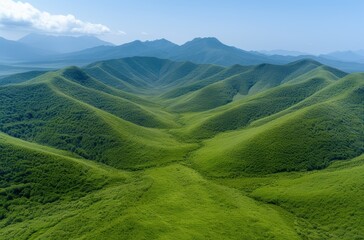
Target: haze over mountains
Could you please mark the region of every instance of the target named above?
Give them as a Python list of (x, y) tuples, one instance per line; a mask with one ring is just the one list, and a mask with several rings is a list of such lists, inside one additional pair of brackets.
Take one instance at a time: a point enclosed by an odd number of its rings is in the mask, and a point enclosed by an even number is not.
[(361, 50), (357, 51), (340, 51), (327, 54), (321, 56), (325, 58), (343, 61), (351, 61), (355, 62), (364, 63), (364, 50)]
[(30, 61), (31, 60), (36, 60), (40, 58), (49, 54), (50, 54), (50, 52), (32, 47), (15, 41), (8, 40), (4, 38), (0, 37), (0, 45), (1, 51), (0, 60), (4, 62), (22, 61), (26, 60)]
[(81, 36), (77, 37), (67, 36), (58, 36), (44, 35), (32, 33), (32, 34), (27, 35), (17, 41), (37, 49), (42, 49), (52, 53), (65, 53), (79, 51), (85, 49), (103, 45), (108, 46), (112, 46), (113, 44), (101, 40), (96, 37), (92, 36)]
[(225, 45), (215, 38), (196, 38), (180, 46), (164, 39), (143, 42), (138, 40), (118, 46), (112, 46), (112, 44), (102, 41), (94, 37), (77, 37), (51, 36), (36, 34), (31, 34), (17, 41), (12, 41), (1, 39), (0, 47), (6, 50), (0, 53), (0, 60), (3, 65), (11, 65), (14, 67), (28, 68), (36, 64), (38, 68), (56, 68), (71, 65), (75, 65), (82, 66), (95, 61), (137, 56), (146, 56), (155, 57), (179, 61), (190, 61), (196, 63), (211, 64), (215, 64), (223, 66), (230, 66), (235, 64), (246, 65), (252, 65), (264, 63), (279, 64), (283, 64), (302, 59), (310, 58), (330, 66), (349, 72), (357, 72), (364, 71), (364, 65), (362, 53), (360, 52), (335, 53), (317, 56), (309, 55), (299, 55), (299, 52), (287, 52), (283, 51), (273, 52), (265, 52), (261, 53), (254, 51), (246, 51), (230, 46)]
[(296, 51), (281, 50), (277, 49), (279, 50), (263, 50), (258, 52), (260, 52), (267, 55), (275, 55), (292, 56), (309, 55), (308, 53), (307, 53)]
[(103, 41), (95, 37), (91, 36), (82, 36), (78, 37), (66, 36), (56, 36), (37, 34), (34, 33), (27, 35), (17, 41), (8, 40), (0, 37), (0, 46), (3, 50), (0, 55), (0, 60), (5, 61), (7, 60), (12, 61), (22, 61), (26, 60), (31, 61), (31, 60), (35, 61), (43, 57), (48, 56), (52, 56), (63, 53), (78, 51), (94, 47), (103, 45), (107, 46), (112, 46), (113, 44)]

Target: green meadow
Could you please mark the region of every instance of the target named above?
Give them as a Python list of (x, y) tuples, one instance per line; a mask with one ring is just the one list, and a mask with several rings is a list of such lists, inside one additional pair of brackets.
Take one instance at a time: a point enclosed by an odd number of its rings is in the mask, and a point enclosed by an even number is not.
[(228, 67), (187, 62), (178, 62), (148, 57), (134, 57), (97, 62), (82, 68), (70, 67), (54, 71), (23, 73), (0, 78), (0, 239), (294, 239), (364, 239), (364, 73), (349, 74), (311, 60), (303, 60), (283, 65), (232, 66)]

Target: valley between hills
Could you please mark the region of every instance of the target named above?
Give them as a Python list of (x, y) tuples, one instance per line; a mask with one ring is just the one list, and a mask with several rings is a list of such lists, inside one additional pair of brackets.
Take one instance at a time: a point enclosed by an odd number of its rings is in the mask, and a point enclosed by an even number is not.
[(285, 65), (261, 64), (252, 66), (201, 64), (148, 57), (132, 57), (94, 62), (84, 67), (68, 67), (53, 71), (34, 71), (16, 74), (0, 78), (0, 239), (297, 239), (364, 239), (364, 186), (364, 73), (348, 73), (308, 59), (299, 60)]

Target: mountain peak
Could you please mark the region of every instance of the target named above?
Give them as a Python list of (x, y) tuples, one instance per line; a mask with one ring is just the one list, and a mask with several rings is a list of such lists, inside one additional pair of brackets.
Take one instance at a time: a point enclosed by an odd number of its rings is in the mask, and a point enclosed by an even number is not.
[(78, 82), (84, 82), (88, 80), (89, 78), (89, 77), (83, 70), (76, 66), (71, 66), (60, 70), (62, 76), (68, 79)]
[(149, 46), (159, 48), (170, 48), (178, 46), (178, 45), (163, 38), (161, 39), (159, 39), (148, 41), (143, 42)]
[(214, 37), (200, 37), (198, 38), (194, 38), (194, 39), (190, 41), (185, 43), (184, 45), (204, 45), (212, 47), (225, 46), (225, 45), (216, 38)]
[(119, 46), (126, 45), (137, 45), (142, 44), (144, 43), (140, 40), (135, 40), (121, 45)]
[(150, 42), (148, 43), (155, 42), (170, 43), (173, 43), (168, 40), (164, 38), (160, 38), (162, 39), (149, 40), (145, 41), (146, 43)]
[(198, 37), (196, 38), (195, 38), (191, 41), (198, 41), (207, 42), (216, 43), (220, 43), (222, 44), (217, 38), (213, 37)]
[(301, 59), (290, 63), (287, 65), (306, 65), (311, 64), (319, 66), (323, 65), (323, 64), (315, 60), (308, 58), (303, 58), (305, 59)]

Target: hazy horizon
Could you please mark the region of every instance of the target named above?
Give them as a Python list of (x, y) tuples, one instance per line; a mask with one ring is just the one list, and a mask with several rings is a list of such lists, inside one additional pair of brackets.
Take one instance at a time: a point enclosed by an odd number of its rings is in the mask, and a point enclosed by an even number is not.
[(145, 0), (129, 2), (119, 1), (107, 1), (108, 4), (83, 0), (72, 1), (66, 4), (59, 1), (35, 0), (16, 1), (12, 0), (2, 0), (0, 4), (0, 36), (14, 41), (30, 33), (37, 33), (55, 35), (93, 35), (101, 39), (118, 45), (136, 40), (153, 40), (163, 38), (180, 45), (197, 37), (215, 37), (225, 44), (247, 50), (260, 51), (283, 50), (319, 54), (337, 51), (357, 50), (364, 49), (364, 34), (359, 30), (364, 19), (361, 12), (364, 7), (364, 1), (351, 1), (345, 4), (341, 1), (317, 2), (312, 0), (296, 3), (287, 0), (271, 1), (240, 1), (230, 0), (222, 2), (202, 0), (198, 1), (173, 1), (159, 0), (151, 2)]

